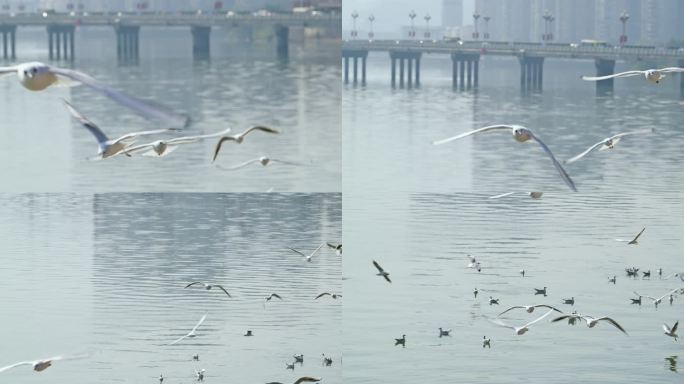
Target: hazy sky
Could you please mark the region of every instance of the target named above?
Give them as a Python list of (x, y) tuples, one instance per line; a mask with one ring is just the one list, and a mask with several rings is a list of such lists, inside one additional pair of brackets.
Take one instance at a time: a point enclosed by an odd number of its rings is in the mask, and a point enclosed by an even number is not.
[[(432, 17), (431, 23), (435, 25), (441, 25), (441, 16), (442, 0), (343, 0), (343, 28), (350, 31), (352, 24), (351, 12), (355, 9), (359, 14), (357, 21), (357, 28), (360, 30), (367, 30), (369, 22), (367, 18), (371, 13), (375, 16), (374, 27), (375, 31), (388, 32), (397, 32), (402, 25), (408, 25), (410, 22), (408, 15), (412, 9), (417, 13), (416, 24), (420, 22), (424, 23), (423, 18), (428, 12)], [(474, 0), (464, 0), (464, 15), (472, 15), (474, 8)], [(471, 17), (466, 17), (468, 23)]]

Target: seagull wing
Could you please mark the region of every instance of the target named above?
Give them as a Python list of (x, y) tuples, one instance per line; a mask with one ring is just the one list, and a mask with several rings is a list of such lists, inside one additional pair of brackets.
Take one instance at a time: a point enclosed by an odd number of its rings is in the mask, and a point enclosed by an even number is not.
[(560, 312), (558, 313), (563, 313), (562, 311), (554, 307), (549, 305), (542, 304), (540, 305), (536, 305), (533, 307), (538, 308), (542, 307), (551, 309), (553, 311)]
[(309, 258), (314, 256), (322, 247), (326, 245), (326, 243), (322, 243), (322, 244), (317, 247), (319, 248), (317, 248), (310, 254)]
[(167, 140), (167, 144), (184, 144), (191, 143), (203, 140), (209, 138), (213, 138), (221, 136), (228, 134), (232, 130), (229, 127), (228, 129), (218, 132), (212, 134), (208, 134), (191, 136), (187, 136), (179, 137)]
[(658, 300), (662, 300), (664, 298), (676, 293), (681, 289), (679, 288), (677, 288), (670, 291), (664, 295), (657, 299)]
[(154, 118), (162, 121), (172, 127), (177, 127), (181, 128), (186, 127), (189, 123), (188, 117), (179, 114), (165, 107), (153, 104), (104, 86), (88, 75), (78, 71), (68, 69), (53, 67), (49, 67), (50, 71), (56, 75), (65, 77), (78, 82), (108, 97), (122, 105), (135, 111), (148, 118)]
[(122, 136), (116, 140), (117, 142), (133, 138), (140, 136), (144, 136), (165, 133), (171, 131), (176, 131), (179, 129), (173, 128), (169, 128), (165, 129), (149, 130), (128, 133)]
[(202, 318), (199, 321), (194, 327), (191, 332), (192, 333), (194, 333), (205, 320), (207, 316), (207, 314), (204, 314)]
[(217, 166), (217, 168), (228, 171), (237, 170), (245, 167), (252, 164), (260, 162), (260, 159), (254, 159), (247, 161), (234, 166), (229, 167), (225, 167), (220, 165)]
[(271, 296), (274, 297), (278, 298), (278, 299), (282, 300), (282, 297), (275, 293), (272, 293)]
[(654, 133), (655, 129), (653, 128), (649, 128), (651, 129), (645, 129), (633, 131), (619, 133), (611, 137), (610, 139), (614, 139), (619, 138), (626, 136), (638, 134), (643, 134)]
[(326, 295), (329, 296), (332, 294), (326, 292), (324, 293), (322, 293), (315, 297), (315, 299), (317, 299), (321, 297), (326, 296)]
[(504, 314), (514, 309), (522, 308), (526, 308), (523, 306), (513, 306), (511, 307), (497, 315), (497, 317), (499, 317)]
[(4, 367), (0, 368), (0, 372), (2, 372), (19, 366), (26, 365), (32, 365), (36, 362), (30, 361), (26, 361), (24, 362), (20, 362)]
[(570, 314), (566, 315), (563, 315), (555, 318), (550, 322), (556, 322), (571, 318), (578, 318), (581, 316)]
[(551, 309), (543, 315), (532, 321), (524, 325), (524, 327), (528, 327), (542, 320), (551, 314), (554, 310), (555, 309)]
[(186, 338), (189, 336), (187, 335), (185, 335), (181, 337), (169, 344), (170, 345), (174, 345)]
[(432, 142), (433, 145), (441, 145), (458, 139), (478, 133), (492, 131), (506, 131), (506, 130), (510, 131), (513, 127), (509, 125), (494, 125), (490, 126), (487, 126), (455, 136), (448, 138)]
[(676, 333), (678, 326), (678, 320), (673, 326), (671, 329), (672, 334), (673, 333)]
[(596, 77), (588, 76), (582, 76), (581, 79), (587, 81), (597, 81), (614, 78), (623, 77), (630, 77), (635, 76), (642, 75), (646, 72), (644, 71), (640, 71), (634, 70), (636, 71), (628, 71), (620, 73), (613, 74), (605, 76)]
[(383, 268), (374, 260), (373, 259), (373, 264), (380, 273), (384, 273), (385, 272)]
[(515, 327), (504, 323), (500, 320), (487, 318), (487, 320), (494, 324), (499, 326), (502, 327), (511, 329), (515, 330), (516, 329)]
[(528, 131), (533, 139), (538, 143), (551, 159), (555, 168), (556, 168), (563, 180), (568, 186), (573, 191), (578, 192), (572, 180), (566, 172), (560, 163), (559, 163), (545, 143), (530, 131)]
[(292, 251), (297, 253), (303, 257), (306, 257), (306, 255), (301, 252), (297, 250), (292, 248), (287, 248), (290, 249)]
[(501, 195), (490, 196), (489, 199), (497, 199), (510, 196), (516, 193), (517, 192), (507, 192), (509, 193), (499, 194)]
[(217, 287), (223, 291), (228, 297), (232, 297), (223, 286), (219, 285), (215, 285), (213, 286)]
[(680, 72), (684, 72), (684, 68), (676, 67), (668, 67), (666, 68), (658, 69), (659, 72), (665, 73)]
[(17, 67), (15, 66), (13, 67), (0, 67), (0, 77), (1, 77), (12, 74), (12, 73), (16, 73), (17, 69)]
[(624, 330), (622, 326), (621, 326), (614, 320), (608, 317), (603, 317), (596, 319), (599, 321), (603, 320), (608, 322), (614, 326), (627, 335), (628, 333)]
[(122, 155), (122, 154), (126, 155), (130, 155), (130, 154), (153, 147), (157, 143), (155, 142), (150, 142), (152, 143), (147, 143), (129, 147), (117, 153), (116, 155)]
[(280, 131), (276, 129), (264, 126), (260, 126), (256, 125), (257, 126), (252, 126), (248, 128), (239, 135), (246, 135), (253, 131), (257, 130), (262, 131), (269, 133), (273, 133), (276, 134), (280, 133)]
[(109, 139), (101, 130), (97, 125), (88, 119), (75, 109), (75, 107), (66, 100), (62, 99), (63, 103), (74, 119), (78, 120), (80, 124), (91, 132), (95, 137), (99, 144), (106, 143)]
[(203, 285), (203, 283), (201, 282), (193, 282), (184, 287), (185, 288), (187, 288), (197, 284), (199, 284)]
[(384, 278), (387, 282), (392, 283), (391, 279), (389, 278), (388, 273), (387, 275), (383, 275)]
[(222, 146), (225, 141), (233, 140), (234, 142), (235, 138), (231, 136), (224, 136), (219, 139), (219, 140), (215, 146), (215, 147), (212, 160), (213, 163), (215, 161), (220, 151)]
[(644, 231), (645, 231), (646, 227), (644, 227), (634, 238), (631, 242), (636, 242), (639, 237), (641, 236)]
[(304, 382), (318, 382), (322, 380), (322, 378), (306, 377), (301, 377), (295, 381), (294, 384), (300, 384)]
[(670, 333), (672, 332), (670, 327), (666, 324), (664, 323), (662, 327), (663, 329), (666, 333)]
[(302, 163), (294, 162), (283, 160), (278, 159), (270, 158), (270, 161), (280, 163), (286, 165), (299, 166), (303, 165)]
[(593, 150), (602, 145), (603, 145), (606, 140), (607, 139), (604, 139), (591, 146), (583, 152), (565, 161), (565, 164), (570, 164), (582, 158), (588, 154)]

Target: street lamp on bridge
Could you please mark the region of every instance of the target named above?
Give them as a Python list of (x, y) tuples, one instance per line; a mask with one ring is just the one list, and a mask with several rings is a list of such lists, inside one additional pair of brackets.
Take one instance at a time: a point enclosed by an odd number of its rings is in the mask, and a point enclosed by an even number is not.
[(409, 36), (410, 38), (414, 38), (416, 35), (415, 27), (414, 24), (414, 20), (417, 15), (416, 14), (414, 10), (412, 10), (408, 15), (411, 21), (411, 27), (409, 32)]
[(358, 12), (355, 9), (351, 14), (351, 16), (353, 20), (353, 28), (351, 32), (351, 35), (353, 39), (357, 39), (356, 38), (358, 34), (356, 26), (356, 20), (359, 16)]
[(375, 18), (373, 14), (371, 14), (368, 18), (368, 19), (370, 23), (370, 29), (368, 34), (369, 40), (372, 40), (374, 38), (373, 25)]
[(424, 19), (426, 22), (426, 30), (424, 34), (425, 39), (429, 39), (431, 35), (430, 31), (429, 22), (431, 20), (431, 16), (428, 14), (427, 13), (424, 17)]
[(490, 38), (489, 29), (488, 24), (489, 26), (489, 20), (492, 18), (489, 16), (484, 16), (483, 19), (485, 22), (484, 31), (483, 36), (484, 40), (488, 40)]
[(542, 18), (543, 18), (545, 22), (544, 33), (542, 36), (542, 40), (545, 42), (552, 41), (553, 39), (552, 27), (552, 23), (555, 19), (555, 17), (547, 10), (546, 10)]
[(480, 17), (480, 14), (476, 11), (473, 15), (474, 22), (474, 26), (473, 39), (477, 40), (479, 38), (478, 25), (478, 21)]
[(625, 45), (627, 41), (626, 28), (626, 23), (629, 19), (630, 18), (629, 14), (625, 11), (623, 11), (619, 18), (622, 24), (622, 34), (620, 37), (619, 41), (621, 46)]

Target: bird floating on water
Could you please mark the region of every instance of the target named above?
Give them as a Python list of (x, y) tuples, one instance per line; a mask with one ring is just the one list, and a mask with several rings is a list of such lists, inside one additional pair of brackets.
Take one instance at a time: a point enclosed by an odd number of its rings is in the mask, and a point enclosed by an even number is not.
[(587, 81), (599, 81), (608, 79), (638, 76), (642, 76), (650, 82), (658, 84), (664, 77), (665, 79), (667, 73), (671, 73), (684, 72), (684, 68), (674, 67), (668, 67), (666, 68), (657, 69), (637, 70), (627, 71), (609, 75), (596, 77), (590, 76), (581, 76), (581, 79)]
[(491, 348), (491, 339), (490, 339), (485, 336), (487, 335), (483, 336), (483, 348), (487, 347), (490, 348)]
[(641, 130), (620, 133), (604, 139), (598, 142), (587, 149), (583, 152), (569, 159), (564, 162), (566, 164), (570, 164), (582, 158), (597, 148), (601, 151), (609, 149), (613, 149), (623, 137), (631, 135), (652, 133), (655, 132), (655, 129), (645, 129)]
[(434, 145), (441, 145), (464, 137), (483, 132), (496, 131), (508, 131), (512, 133), (513, 137), (516, 141), (521, 143), (532, 140), (538, 143), (551, 160), (554, 166), (567, 186), (573, 191), (577, 191), (574, 183), (567, 173), (544, 142), (540, 139), (529, 129), (520, 125), (505, 125), (493, 125), (481, 128), (445, 139), (433, 142)]
[(546, 297), (547, 295), (547, 288), (546, 286), (542, 288), (544, 289), (538, 289), (534, 288), (535, 292), (535, 295), (542, 295)]
[(494, 299), (491, 295), (489, 298), (489, 304), (490, 306), (495, 304), (498, 305), (499, 305), (499, 299)]
[(447, 330), (444, 330), (444, 329), (440, 327), (439, 330), (439, 336), (440, 338), (446, 336), (450, 336), (451, 329)]
[(395, 346), (398, 345), (403, 345), (401, 346), (405, 347), (406, 337), (405, 333), (403, 336), (402, 334), (402, 338), (395, 339)]
[(571, 299), (562, 299), (564, 305), (565, 304), (566, 304), (574, 306), (575, 301), (574, 297), (569, 298)]
[(38, 62), (29, 62), (7, 67), (0, 67), (0, 78), (15, 73), (23, 87), (32, 91), (41, 91), (51, 86), (72, 86), (83, 85), (148, 118), (156, 119), (168, 127), (183, 128), (189, 124), (189, 118), (169, 109), (137, 98), (115, 90), (97, 82), (94, 78), (84, 73), (74, 70), (55, 67)]

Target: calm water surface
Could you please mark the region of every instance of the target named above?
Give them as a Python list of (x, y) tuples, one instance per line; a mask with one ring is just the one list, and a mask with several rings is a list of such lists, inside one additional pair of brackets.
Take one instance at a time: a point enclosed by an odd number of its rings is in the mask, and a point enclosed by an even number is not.
[[(50, 89), (43, 92), (29, 92), (21, 87), (14, 76), (0, 81), (0, 131), (4, 135), (0, 145), (0, 160), (3, 164), (1, 192), (212, 191), (238, 191), (261, 192), (272, 189), (276, 191), (339, 192), (341, 176), (339, 43), (328, 40), (291, 43), (289, 61), (278, 61), (273, 42), (256, 39), (254, 45), (242, 42), (230, 31), (215, 29), (212, 35), (212, 60), (193, 62), (189, 29), (141, 29), (141, 56), (138, 65), (117, 64), (115, 38), (111, 28), (81, 28), (76, 36), (76, 59), (74, 67), (115, 88), (140, 97), (151, 99), (189, 115), (194, 123), (180, 135), (210, 134), (231, 127), (237, 132), (253, 124), (264, 124), (282, 129), (282, 135), (252, 135), (242, 145), (225, 148), (217, 161), (220, 165), (228, 167), (263, 156), (300, 163), (298, 167), (275, 164), (265, 168), (257, 165), (236, 171), (223, 171), (209, 164), (215, 141), (187, 145), (165, 158), (115, 158), (97, 162), (85, 160), (97, 154), (97, 145), (91, 134), (71, 120), (59, 98), (68, 99), (107, 134), (115, 138), (127, 132), (155, 128), (153, 123), (83, 87)], [(47, 37), (44, 29), (21, 28), (18, 33), (18, 62), (47, 60)], [(143, 137), (139, 144), (157, 139)]]
[[(291, 382), (302, 375), (323, 376), (326, 383), (341, 383), (341, 342), (342, 300), (313, 300), (321, 291), (341, 292), (341, 258), (326, 247), (310, 264), (286, 248), (311, 251), (324, 241), (338, 242), (341, 237), (341, 200), (339, 194), (101, 194), (93, 195), (64, 194), (54, 195), (0, 195), (0, 252), (3, 256), (0, 278), (3, 306), (0, 323), (5, 331), (0, 365), (62, 354), (96, 352), (90, 359), (60, 362), (38, 376), (26, 366), (3, 372), (3, 382), (37, 383), (49, 378), (52, 383), (82, 382), (85, 376), (89, 383), (154, 383), (161, 372), (172, 383), (192, 382), (195, 369), (206, 369), (205, 382), (263, 383), (273, 381)], [(205, 281), (223, 284), (233, 299), (216, 290), (182, 289), (188, 282)], [(173, 347), (168, 344), (189, 331), (205, 312), (209, 315), (194, 339), (185, 339)], [(306, 359), (294, 372), (285, 370), (285, 363), (301, 352)], [(321, 352), (334, 358), (332, 367), (321, 366)], [(264, 304), (264, 298), (273, 291), (285, 299)], [(248, 329), (253, 331), (254, 337), (242, 336)], [(200, 362), (191, 361), (194, 354), (199, 354)]]
[[(543, 93), (523, 94), (518, 87), (518, 63), (485, 59), (480, 68), (481, 87), (477, 93), (451, 90), (449, 62), (428, 57), (423, 60), (423, 86), (417, 90), (392, 90), (389, 85), (389, 63), (384, 55), (372, 55), (369, 61), (369, 83), (366, 88), (346, 86), (343, 95), (343, 171), (346, 176), (343, 181), (345, 244), (345, 381), (356, 383), (440, 383), (444, 382), (521, 383), (548, 381), (594, 383), (682, 382), (682, 373), (673, 372), (666, 358), (684, 355), (681, 343), (663, 335), (662, 324), (684, 319), (684, 302), (681, 296), (671, 306), (666, 302), (655, 310), (652, 304), (630, 305), (633, 290), (656, 297), (684, 284), (679, 279), (658, 279), (655, 269), (662, 267), (665, 275), (684, 271), (681, 257), (684, 209), (683, 133), (680, 126), (684, 116), (677, 77), (657, 88), (648, 84), (617, 82), (614, 96), (597, 97), (594, 86), (577, 80), (581, 73), (594, 73), (593, 62), (576, 64), (547, 60)], [(571, 157), (602, 138), (627, 129), (656, 127), (656, 135), (627, 138), (611, 152), (595, 153), (567, 168), (581, 192), (571, 194), (537, 146), (517, 144), (506, 133), (478, 136), (434, 148), (430, 142), (492, 123), (521, 123), (535, 130), (561, 159)], [(595, 316), (611, 315), (627, 329), (628, 337), (605, 323), (590, 330), (584, 325), (538, 323), (523, 337), (486, 321), (510, 306), (545, 303)], [(494, 200), (486, 197), (504, 192), (544, 190), (543, 198), (536, 201), (525, 196)], [(511, 311), (505, 321), (520, 326), (545, 312)], [(623, 268), (630, 266), (652, 271), (652, 279), (627, 279)], [(391, 273), (392, 285), (377, 277), (371, 261), (376, 260)], [(638, 246), (629, 246), (614, 239), (631, 237), (647, 226)], [(467, 268), (469, 253), (482, 262), (482, 273)], [(437, 327), (453, 329), (451, 337), (439, 339)], [(548, 297), (534, 296), (534, 288), (548, 287)], [(492, 338), (492, 349), (482, 350), (482, 337)], [(393, 344), (402, 334), (406, 334), (406, 349)], [(575, 307), (561, 304), (563, 298), (576, 297)], [(488, 306), (488, 296), (500, 298), (500, 306)], [(476, 300), (471, 293), (476, 286), (481, 291)], [(618, 284), (607, 283), (616, 274)]]

